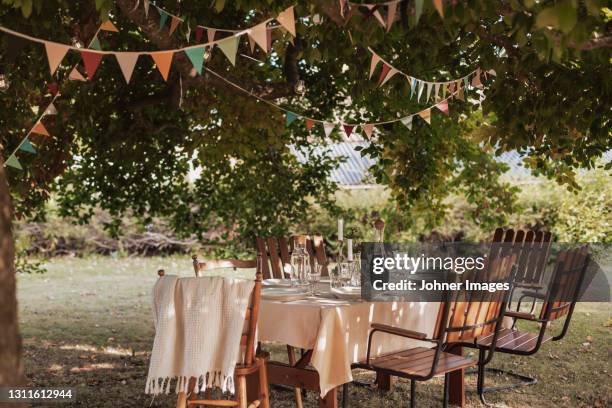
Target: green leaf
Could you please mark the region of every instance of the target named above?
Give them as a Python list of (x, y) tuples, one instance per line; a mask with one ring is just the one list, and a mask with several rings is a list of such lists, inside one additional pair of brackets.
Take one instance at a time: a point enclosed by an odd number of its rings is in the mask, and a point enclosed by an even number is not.
[(33, 4), (32, 1), (34, 0), (23, 0), (22, 3), (21, 7), (23, 16), (27, 18), (31, 15), (32, 11)]

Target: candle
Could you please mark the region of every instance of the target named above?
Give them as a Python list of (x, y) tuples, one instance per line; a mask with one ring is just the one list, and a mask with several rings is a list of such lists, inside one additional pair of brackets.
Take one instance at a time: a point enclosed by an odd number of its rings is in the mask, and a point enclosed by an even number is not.
[(343, 241), (343, 219), (338, 219), (338, 241)]
[(353, 261), (353, 252), (352, 239), (347, 239), (347, 249), (348, 261)]

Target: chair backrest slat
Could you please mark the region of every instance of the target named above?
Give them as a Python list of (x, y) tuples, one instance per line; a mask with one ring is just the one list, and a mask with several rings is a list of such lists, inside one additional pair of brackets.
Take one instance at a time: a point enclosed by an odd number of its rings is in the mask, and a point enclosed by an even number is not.
[[(274, 278), (281, 279), (286, 279), (291, 278), (283, 273), (283, 265), (290, 262), (291, 253), (293, 248), (293, 239), (288, 239), (284, 237), (256, 237), (256, 248), (258, 253), (262, 255), (262, 259), (263, 265), (262, 270), (264, 279)], [(310, 257), (311, 264), (314, 264), (315, 260), (322, 266), (322, 276), (329, 276), (327, 265), (327, 258), (325, 252), (325, 245), (323, 237), (319, 236), (307, 236), (306, 243), (306, 248)]]

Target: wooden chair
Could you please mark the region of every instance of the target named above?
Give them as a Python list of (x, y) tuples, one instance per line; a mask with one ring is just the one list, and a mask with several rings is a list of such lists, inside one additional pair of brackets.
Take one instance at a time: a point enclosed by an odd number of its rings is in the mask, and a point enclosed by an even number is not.
[[(258, 407), (269, 408), (269, 387), (266, 366), (266, 357), (255, 353), (255, 338), (260, 303), (262, 279), (260, 259), (247, 261), (235, 260), (222, 260), (199, 262), (196, 255), (192, 256), (195, 275), (200, 276), (202, 272), (213, 269), (226, 268), (239, 269), (243, 268), (256, 269), (256, 275), (255, 284), (245, 318), (245, 323), (240, 343), (244, 350), (243, 363), (237, 364), (234, 372), (236, 388), (235, 400), (220, 400), (212, 399), (212, 390), (206, 389), (203, 400), (191, 394), (195, 386), (195, 378), (190, 379), (189, 390), (189, 396), (181, 392), (178, 397), (176, 407), (181, 408), (200, 405), (222, 407), (256, 408)], [(257, 375), (259, 386), (257, 394), (250, 402), (247, 393), (247, 378)], [(163, 276), (163, 270), (158, 273)]]
[[(508, 283), (507, 290), (503, 290), (477, 295), (475, 291), (467, 290), (463, 284), (463, 289), (445, 292), (446, 299), (440, 307), (433, 336), (429, 339), (426, 334), (398, 327), (375, 323), (371, 325), (371, 331), (369, 336), (366, 361), (354, 366), (361, 368), (372, 370), (382, 374), (410, 379), (411, 387), (410, 408), (416, 407), (416, 381), (425, 381), (439, 375), (444, 375), (444, 389), (443, 406), (448, 407), (448, 398), (449, 376), (451, 372), (469, 367), (485, 365), (491, 360), (511, 291), (511, 283), (514, 279), (516, 255), (511, 255), (490, 259), (488, 266), (482, 273), (488, 272), (486, 281), (493, 282)], [(425, 347), (417, 347), (376, 357), (371, 357), (372, 338), (379, 332), (415, 340), (430, 342), (434, 344), (433, 348)], [(491, 334), (492, 341), (485, 358), (478, 360), (450, 353), (451, 348), (474, 342), (477, 337)]]
[[(538, 318), (533, 312), (507, 311), (505, 315), (517, 319), (539, 323), (540, 329), (536, 332), (520, 331), (514, 328), (501, 330), (496, 340), (495, 350), (502, 353), (518, 355), (532, 355), (538, 352), (542, 344), (550, 340), (555, 341), (561, 340), (567, 333), (573, 312), (585, 277), (588, 264), (588, 247), (585, 246), (560, 252), (557, 257), (551, 279), (544, 297), (544, 301)], [(485, 372), (484, 367), (479, 367), (478, 376), (478, 384), (482, 389), (481, 398), (485, 403), (483, 395), (486, 392), (532, 385), (537, 383), (537, 379), (529, 377), (524, 375), (488, 367), (485, 371), (502, 373), (520, 379), (520, 383), (484, 388)], [(490, 348), (493, 340), (493, 336), (489, 334), (478, 337), (472, 346), (480, 350), (479, 360), (483, 358), (482, 351)], [(565, 317), (562, 331), (557, 335), (551, 336), (546, 333), (548, 326), (552, 321)]]
[[(269, 279), (273, 278), (280, 279), (285, 279), (289, 278), (283, 271), (283, 265), (289, 263), (293, 246), (293, 239), (288, 239), (284, 237), (256, 237), (256, 246), (257, 252), (261, 255), (263, 263), (263, 279)], [(328, 264), (323, 236), (318, 235), (313, 236), (306, 236), (306, 247), (311, 259), (312, 264), (316, 260), (322, 267), (321, 276), (329, 276), (327, 264)]]

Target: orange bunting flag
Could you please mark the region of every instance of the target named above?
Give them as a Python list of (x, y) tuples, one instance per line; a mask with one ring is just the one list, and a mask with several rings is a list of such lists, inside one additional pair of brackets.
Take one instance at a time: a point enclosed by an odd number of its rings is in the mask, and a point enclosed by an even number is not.
[(140, 53), (130, 52), (116, 52), (115, 55), (123, 75), (125, 79), (127, 84), (129, 84), (132, 75)]
[(71, 47), (61, 44), (54, 43), (48, 42), (44, 43), (46, 51), (51, 74), (52, 75), (54, 74), (65, 56), (70, 48)]
[(291, 6), (284, 11), (280, 13), (276, 19), (281, 26), (283, 27), (294, 37), (296, 36), (295, 19), (294, 10), (294, 6)]
[(361, 127), (369, 139), (372, 135), (374, 129), (374, 125), (372, 124), (363, 124)]
[(433, 0), (433, 3), (435, 7), (441, 18), (444, 18), (443, 4), (442, 0)]
[(86, 51), (81, 51), (81, 56), (84, 64), (85, 70), (89, 79), (92, 79), (94, 76), (104, 55), (104, 54), (94, 52)]
[(45, 127), (42, 123), (43, 122), (37, 122), (31, 130), (31, 133), (33, 133), (45, 136), (50, 136), (50, 135)]
[(431, 110), (430, 108), (426, 109), (426, 110), (419, 112), (419, 116), (425, 121), (429, 124), (431, 124)]
[(119, 32), (119, 31), (113, 23), (109, 20), (107, 20), (100, 26), (100, 30), (102, 30), (112, 32)]
[(449, 114), (448, 100), (444, 100), (435, 105), (437, 108), (446, 115), (448, 116)]
[(471, 84), (472, 86), (478, 88), (482, 88), (483, 86), (483, 85), (480, 79), (480, 69), (478, 69), (474, 75), (473, 80), (472, 78)]
[(69, 75), (69, 79), (75, 81), (86, 81), (86, 80), (83, 76), (78, 70), (76, 66), (75, 66)]
[(248, 30), (248, 34), (250, 41), (251, 39), (258, 44), (267, 54), (268, 50), (267, 28), (265, 23), (262, 23)]
[(397, 2), (392, 3), (388, 4), (387, 23), (386, 31), (389, 32), (394, 22), (395, 22), (397, 9)]
[(381, 59), (377, 54), (373, 53), (372, 54), (372, 58), (370, 68), (369, 79), (371, 79), (374, 72), (378, 64), (381, 60)]
[(306, 125), (306, 127), (308, 130), (312, 130), (313, 126), (314, 128), (315, 122), (311, 119), (307, 118), (305, 121)]
[(385, 79), (391, 70), (391, 67), (388, 65), (384, 63), (383, 64), (382, 68), (378, 81), (378, 85), (381, 86), (385, 81)]
[(181, 21), (178, 17), (172, 16), (171, 18), (171, 22), (169, 32), (169, 36), (171, 36), (176, 30)]
[(164, 80), (167, 81), (172, 61), (173, 55), (173, 51), (163, 51), (161, 52), (154, 52), (150, 54), (156, 65)]

